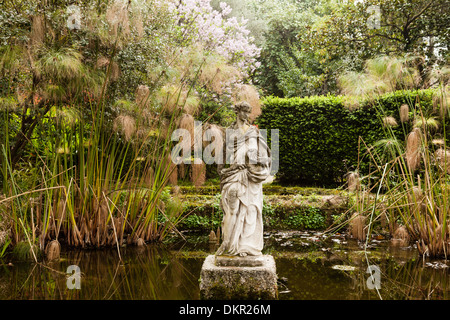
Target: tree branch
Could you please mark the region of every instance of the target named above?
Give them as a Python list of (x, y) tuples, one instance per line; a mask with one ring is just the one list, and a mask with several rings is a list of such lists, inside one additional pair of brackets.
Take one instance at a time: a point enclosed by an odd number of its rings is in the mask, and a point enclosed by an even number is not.
[(408, 26), (423, 14), (434, 2), (434, 0), (430, 0), (430, 2), (415, 15), (409, 20), (408, 18), (405, 28), (408, 28)]

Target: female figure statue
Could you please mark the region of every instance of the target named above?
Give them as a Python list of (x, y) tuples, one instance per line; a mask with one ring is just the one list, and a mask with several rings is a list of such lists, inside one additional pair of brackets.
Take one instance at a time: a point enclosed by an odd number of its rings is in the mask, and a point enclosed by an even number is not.
[(270, 150), (257, 127), (249, 124), (248, 117), (251, 111), (251, 107), (246, 101), (235, 105), (236, 121), (227, 129), (225, 148), (229, 167), (219, 166), (218, 170), (221, 177), (221, 206), (223, 210), (222, 232), (223, 240), (221, 245), (215, 255), (223, 254), (244, 256), (249, 255), (260, 255), (263, 247), (263, 230), (262, 209), (263, 203), (262, 182), (269, 176), (271, 168)]

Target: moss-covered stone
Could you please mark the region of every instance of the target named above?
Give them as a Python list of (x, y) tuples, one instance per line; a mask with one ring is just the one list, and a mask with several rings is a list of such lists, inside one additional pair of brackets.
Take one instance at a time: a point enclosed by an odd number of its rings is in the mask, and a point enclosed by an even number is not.
[[(264, 184), (263, 187), (263, 193), (266, 195), (294, 195), (299, 194), (307, 196), (308, 195), (337, 195), (342, 193), (342, 191), (337, 189), (332, 189), (313, 187), (300, 187), (284, 186), (273, 184)], [(198, 187), (187, 185), (183, 186), (179, 186), (179, 192), (184, 195), (214, 195), (220, 192), (220, 185), (218, 184), (216, 185), (210, 185)]]
[[(291, 187), (272, 185), (264, 185), (264, 192), (263, 219), (265, 229), (290, 230), (324, 230), (334, 222), (333, 216), (340, 215), (349, 210), (352, 200), (351, 195), (347, 192), (335, 189)], [(221, 224), (223, 214), (220, 205), (220, 187), (213, 185), (197, 188), (182, 185), (179, 189), (179, 196), (183, 203), (183, 210), (186, 217), (176, 226), (181, 230), (190, 230), (207, 231), (216, 230)]]
[(215, 255), (209, 255), (205, 260), (201, 270), (200, 287), (200, 298), (206, 300), (242, 300), (246, 299), (254, 300), (258, 299), (269, 300), (278, 299), (276, 266), (273, 257), (266, 255), (261, 257), (264, 261), (263, 266), (251, 267), (217, 266), (215, 263)]

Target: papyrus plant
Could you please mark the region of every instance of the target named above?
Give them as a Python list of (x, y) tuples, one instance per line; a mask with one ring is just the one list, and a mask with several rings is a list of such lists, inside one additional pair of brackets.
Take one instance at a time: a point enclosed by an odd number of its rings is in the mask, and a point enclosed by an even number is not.
[[(417, 247), (420, 254), (435, 257), (447, 257), (448, 251), (450, 247), (448, 217), (450, 213), (450, 198), (449, 169), (450, 165), (448, 143), (446, 139), (446, 124), (447, 118), (439, 115), (446, 114), (440, 110), (433, 110), (428, 114), (423, 110), (419, 101), (412, 101), (408, 107), (410, 114), (406, 117), (406, 107), (402, 105), (399, 111), (402, 119), (402, 125), (409, 121), (410, 132), (405, 132), (404, 142), (400, 140), (394, 134), (389, 125), (385, 125), (387, 138), (367, 148), (365, 154), (371, 159), (374, 170), (372, 174), (377, 179), (370, 179), (369, 175), (366, 180), (376, 181), (371, 187), (374, 201), (366, 201), (364, 206), (359, 206), (359, 214), (368, 216), (366, 229), (371, 230), (377, 220), (388, 221), (391, 235), (395, 238), (402, 234), (403, 239), (409, 238)], [(446, 97), (437, 90), (437, 94), (442, 98), (439, 102), (439, 108), (448, 108)], [(383, 110), (380, 110), (380, 118), (384, 117)], [(404, 236), (404, 229), (407, 229), (408, 236)]]

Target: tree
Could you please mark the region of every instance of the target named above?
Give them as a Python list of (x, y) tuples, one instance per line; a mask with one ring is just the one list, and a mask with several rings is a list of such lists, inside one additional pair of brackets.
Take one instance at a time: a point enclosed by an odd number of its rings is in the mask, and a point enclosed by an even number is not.
[(252, 78), (265, 95), (288, 96), (306, 96), (325, 93), (331, 90), (329, 81), (325, 81), (330, 67), (317, 59), (317, 54), (313, 51), (305, 51), (302, 36), (307, 32), (307, 28), (329, 10), (327, 4), (320, 4), (316, 1), (310, 0), (301, 1), (285, 0), (269, 0), (261, 1), (257, 0), (237, 1), (228, 0), (227, 2), (234, 8), (233, 12), (239, 18), (243, 16), (248, 20), (249, 29), (257, 44), (261, 49), (261, 53), (258, 59), (260, 65), (255, 71)]
[(421, 78), (425, 81), (420, 85), (427, 88), (427, 73), (431, 72), (433, 66), (448, 63), (448, 57), (449, 37), (448, 26), (450, 22), (448, 15), (443, 13), (447, 11), (450, 4), (448, 0), (378, 0), (369, 2), (363, 2), (335, 3), (331, 14), (316, 22), (305, 36), (305, 43), (314, 51), (320, 54), (320, 59), (328, 61), (347, 61), (347, 67), (356, 70), (361, 70), (364, 65), (364, 61), (381, 54), (402, 56), (406, 54), (424, 57), (423, 62), (418, 65)]
[[(142, 127), (147, 120), (141, 115), (159, 112), (168, 104), (168, 96), (177, 97), (182, 92), (180, 103), (193, 106), (222, 98), (229, 104), (237, 96), (236, 91), (244, 85), (244, 78), (257, 66), (256, 60), (259, 50), (252, 42), (245, 27), (245, 23), (226, 17), (230, 10), (229, 6), (222, 6), (221, 11), (213, 10), (208, 1), (162, 1), (158, 0), (132, 1), (119, 0), (102, 2), (83, 1), (73, 6), (68, 6), (66, 2), (7, 2), (0, 14), (0, 28), (5, 31), (0, 35), (1, 109), (15, 116), (8, 119), (10, 154), (13, 165), (17, 163), (31, 140), (43, 141), (42, 137), (36, 140), (35, 133), (45, 132), (45, 128), (36, 129), (57, 115), (68, 114), (68, 110), (87, 120), (91, 108), (101, 100), (105, 107), (105, 125), (113, 128), (116, 117), (127, 115), (135, 118), (137, 127)], [(146, 103), (135, 104), (136, 90), (140, 84), (147, 87)]]
[(211, 5), (210, 0), (178, 0), (170, 3), (171, 8), (177, 16), (176, 21), (184, 36), (184, 41), (200, 43), (205, 50), (216, 53), (223, 57), (234, 66), (246, 74), (253, 71), (257, 65), (256, 58), (259, 53), (259, 48), (253, 43), (253, 39), (249, 36), (249, 32), (245, 25), (247, 21), (242, 18), (240, 23), (236, 17), (227, 17), (233, 9), (224, 2), (220, 2), (220, 10), (215, 10)]

